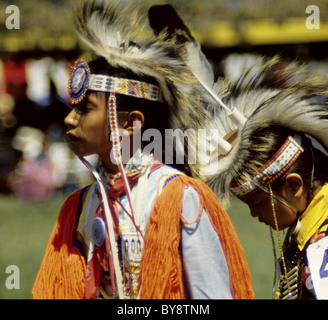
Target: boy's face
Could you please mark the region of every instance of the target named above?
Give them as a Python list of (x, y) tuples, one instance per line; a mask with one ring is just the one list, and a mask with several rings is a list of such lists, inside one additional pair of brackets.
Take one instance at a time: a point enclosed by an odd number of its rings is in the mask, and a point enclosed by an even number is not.
[[(297, 221), (299, 213), (303, 213), (307, 207), (309, 199), (308, 198), (308, 188), (305, 187), (302, 177), (296, 173), (289, 173), (284, 179), (282, 186), (275, 193), (282, 198), (288, 203), (295, 207), (296, 212), (291, 209), (291, 208), (280, 201), (275, 199), (273, 201), (276, 213), (279, 229), (282, 230), (293, 225)], [(275, 228), (275, 224), (273, 216), (273, 212), (271, 196), (267, 193), (261, 190), (260, 191), (248, 197), (241, 200), (249, 206), (252, 216), (257, 217), (259, 221), (271, 226), (273, 228)]]
[[(272, 202), (271, 198), (269, 194), (263, 191), (259, 191), (256, 195), (247, 199), (242, 201), (247, 204), (250, 210), (251, 215), (256, 218), (261, 222), (272, 227), (275, 230), (275, 225), (273, 213)], [(273, 199), (274, 204), (278, 222), (279, 230), (282, 230), (293, 225), (297, 219), (297, 214), (285, 205), (275, 199)]]
[(104, 93), (89, 92), (82, 101), (74, 106), (74, 107), (65, 119), (64, 122), (67, 127), (67, 132), (66, 132), (68, 139), (71, 144), (76, 155), (81, 156), (85, 156), (93, 154), (97, 154), (101, 157), (110, 155), (111, 145), (108, 121), (106, 98)]

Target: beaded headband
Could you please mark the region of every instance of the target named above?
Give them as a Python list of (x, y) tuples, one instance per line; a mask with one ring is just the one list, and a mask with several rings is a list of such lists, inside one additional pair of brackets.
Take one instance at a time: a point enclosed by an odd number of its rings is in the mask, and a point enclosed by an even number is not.
[(277, 179), (291, 167), (303, 151), (304, 151), (300, 144), (301, 137), (298, 134), (293, 137), (289, 136), (279, 150), (275, 153), (273, 157), (266, 162), (259, 170), (258, 174), (242, 184), (238, 185), (232, 185), (231, 188), (232, 193), (239, 197), (247, 195), (256, 189), (260, 186), (266, 186), (272, 183)]
[(68, 86), (68, 91), (72, 104), (76, 104), (82, 101), (87, 91), (88, 90), (117, 93), (153, 101), (163, 101), (161, 92), (158, 86), (148, 83), (140, 81), (108, 76), (106, 75), (91, 74), (88, 63), (82, 59), (78, 59), (72, 68), (71, 75)]

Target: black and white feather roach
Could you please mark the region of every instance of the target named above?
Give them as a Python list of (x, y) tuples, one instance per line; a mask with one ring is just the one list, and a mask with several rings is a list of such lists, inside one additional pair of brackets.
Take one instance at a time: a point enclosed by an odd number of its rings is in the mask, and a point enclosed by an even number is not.
[[(157, 81), (163, 94), (165, 101), (170, 109), (170, 128), (174, 129), (178, 128), (185, 131), (191, 128), (196, 129), (204, 126), (207, 118), (207, 113), (203, 106), (203, 102), (200, 94), (201, 86), (187, 65), (186, 60), (187, 53), (183, 43), (169, 36), (167, 27), (157, 33), (150, 25), (148, 16), (141, 14), (133, 2), (123, 3), (115, 0), (101, 1), (93, 0), (89, 1), (83, 0), (76, 8), (74, 14), (74, 22), (77, 32), (91, 50), (98, 56), (104, 57), (111, 66), (126, 69), (137, 75), (144, 75), (152, 77)], [(197, 150), (197, 138), (192, 136), (188, 147)], [(190, 167), (193, 174), (197, 175), (197, 164), (192, 164)]]
[[(307, 134), (318, 140), (328, 150), (328, 95), (324, 85), (320, 80), (307, 76), (306, 67), (296, 62), (292, 62), (287, 65), (284, 71), (280, 71), (279, 77), (272, 77), (273, 70), (278, 68), (281, 62), (277, 56), (267, 61), (263, 59), (259, 62), (262, 67), (250, 80), (247, 76), (248, 71), (241, 75), (236, 82), (228, 82), (221, 78), (217, 83), (217, 94), (222, 95), (225, 103), (231, 108), (236, 107), (244, 114), (247, 120), (243, 127), (238, 129), (238, 140), (236, 145), (227, 156), (219, 158), (216, 172), (206, 178), (206, 181), (225, 205), (229, 205), (229, 191), (231, 182), (236, 179), (246, 179), (247, 175), (243, 177), (243, 169), (246, 165), (256, 167), (251, 160), (251, 137), (255, 130), (273, 125), (289, 128), (294, 131)], [(209, 123), (209, 127), (221, 130), (222, 136), (237, 128), (221, 110), (215, 109), (213, 118)], [(300, 78), (302, 80), (294, 80)]]

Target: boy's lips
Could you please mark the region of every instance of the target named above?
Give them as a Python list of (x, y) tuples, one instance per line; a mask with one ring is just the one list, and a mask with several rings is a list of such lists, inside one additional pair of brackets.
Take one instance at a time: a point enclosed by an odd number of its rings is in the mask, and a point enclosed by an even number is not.
[(259, 222), (263, 223), (267, 225), (270, 225), (262, 218), (258, 218)]
[(66, 135), (68, 139), (69, 142), (72, 142), (80, 140), (80, 139), (73, 134), (69, 132), (67, 132)]

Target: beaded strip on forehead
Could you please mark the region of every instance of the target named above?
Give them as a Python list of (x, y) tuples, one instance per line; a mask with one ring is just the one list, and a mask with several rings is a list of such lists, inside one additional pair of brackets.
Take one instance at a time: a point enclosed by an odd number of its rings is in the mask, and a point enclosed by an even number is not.
[(86, 94), (87, 90), (115, 93), (121, 94), (153, 101), (163, 101), (162, 95), (159, 87), (155, 85), (141, 81), (96, 74), (91, 74), (88, 63), (82, 59), (78, 59), (72, 68), (71, 75), (68, 86), (68, 91), (72, 104), (76, 104), (82, 101)]
[(293, 137), (289, 136), (279, 150), (275, 153), (273, 157), (268, 161), (259, 169), (259, 173), (248, 180), (241, 184), (231, 186), (232, 193), (239, 197), (245, 196), (249, 194), (255, 190), (260, 186), (267, 186), (272, 183), (276, 180), (291, 167), (300, 155), (304, 150), (300, 145), (301, 137), (300, 135), (296, 135)]

